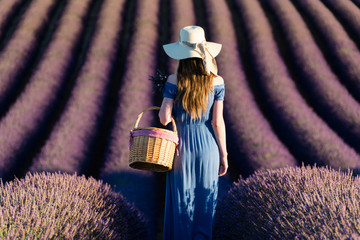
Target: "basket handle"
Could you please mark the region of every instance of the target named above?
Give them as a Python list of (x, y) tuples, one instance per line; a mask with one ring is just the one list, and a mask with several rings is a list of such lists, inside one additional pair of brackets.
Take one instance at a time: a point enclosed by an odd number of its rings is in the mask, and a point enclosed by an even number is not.
[[(143, 114), (144, 113), (150, 110), (160, 110), (160, 107), (156, 106), (151, 106), (153, 107), (149, 107), (141, 112), (137, 117), (137, 120), (136, 121), (133, 129), (137, 128), (140, 120)], [(172, 116), (171, 115), (171, 121), (173, 126), (173, 130), (177, 135), (177, 131), (176, 124)]]

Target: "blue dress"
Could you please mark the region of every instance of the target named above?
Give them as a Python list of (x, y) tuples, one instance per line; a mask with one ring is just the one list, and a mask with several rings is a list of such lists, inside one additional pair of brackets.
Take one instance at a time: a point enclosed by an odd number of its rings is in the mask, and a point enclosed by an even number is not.
[[(211, 121), (212, 117), (213, 105), (215, 100), (224, 100), (225, 90), (225, 84), (214, 85), (214, 91), (208, 96), (208, 107), (206, 113), (202, 118), (195, 120), (185, 111), (181, 105), (174, 104), (173, 111), (173, 116), (175, 120), (179, 137), (179, 156), (175, 156), (172, 171), (167, 172), (165, 206), (164, 227), (163, 240), (175, 240), (212, 239), (212, 227), (215, 210), (218, 191), (219, 151)], [(177, 85), (166, 82), (163, 95), (165, 97), (175, 99), (177, 92)]]

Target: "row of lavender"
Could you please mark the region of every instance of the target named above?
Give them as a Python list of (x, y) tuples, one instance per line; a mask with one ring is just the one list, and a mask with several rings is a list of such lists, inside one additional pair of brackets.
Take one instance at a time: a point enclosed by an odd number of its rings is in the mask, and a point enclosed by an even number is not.
[[(156, 178), (155, 174), (138, 170), (133, 170), (128, 167), (129, 147), (129, 132), (133, 127), (136, 119), (139, 112), (152, 105), (153, 99), (151, 91), (152, 87), (148, 77), (153, 74), (156, 68), (157, 46), (157, 30), (159, 27), (159, 22), (157, 16), (159, 11), (160, 1), (148, 0), (136, 1), (136, 7), (133, 20), (133, 34), (131, 39), (128, 44), (128, 50), (125, 63), (121, 77), (119, 91), (117, 95), (115, 112), (107, 143), (105, 147), (105, 153), (102, 166), (100, 172), (100, 177), (113, 186), (115, 190), (121, 192), (129, 201), (134, 202), (139, 209), (144, 213), (149, 222), (152, 236), (157, 232), (157, 224), (158, 208), (157, 203), (162, 200), (158, 198), (157, 189)], [(152, 114), (148, 113), (144, 115), (140, 124), (147, 126), (152, 125), (154, 119)]]
[(321, 116), (332, 128), (337, 130), (342, 137), (353, 144), (354, 147), (359, 147), (355, 144), (360, 141), (360, 120), (359, 116), (360, 110), (360, 106), (345, 87), (343, 86), (339, 77), (332, 72), (331, 68), (321, 52), (301, 16), (292, 4), (288, 1), (272, 1), (268, 3), (270, 9), (276, 16), (284, 34), (291, 58), (295, 62), (294, 66), (302, 80), (298, 82), (301, 87), (308, 90), (311, 104)]
[[(76, 40), (80, 35), (82, 27), (81, 21), (87, 12), (89, 1), (70, 1), (60, 21), (59, 27), (56, 32), (53, 38), (29, 80), (24, 89), (4, 117), (0, 120), (1, 137), (1, 154), (0, 158), (1, 170), (1, 176), (11, 177), (10, 174), (14, 174), (18, 175), (25, 163), (26, 156), (20, 156), (24, 151), (27, 153), (36, 146), (36, 140), (44, 129), (54, 111), (54, 106), (61, 96), (57, 95), (66, 82), (65, 73), (71, 63), (72, 52), (75, 46)], [(14, 71), (21, 71), (15, 68), (20, 63), (15, 60), (10, 63), (14, 65)], [(8, 45), (6, 49), (12, 50), (12, 45)], [(45, 6), (44, 2), (41, 2), (40, 6)], [(2, 57), (6, 60), (6, 53)], [(20, 162), (18, 156), (22, 157)]]
[(230, 134), (231, 143), (236, 143), (230, 145), (231, 155), (239, 157), (232, 159), (234, 164), (242, 169), (246, 169), (244, 172), (249, 174), (259, 168), (274, 168), (288, 166), (295, 166), (296, 162), (285, 146), (274, 133), (258, 106), (251, 91), (247, 78), (242, 60), (238, 51), (238, 47), (235, 29), (232, 23), (231, 14), (225, 2), (207, 1), (205, 6), (209, 21), (210, 37), (213, 41), (222, 43), (224, 47), (218, 59), (221, 74), (224, 78), (226, 83), (226, 92), (225, 115), (228, 131)]
[(92, 149), (90, 146), (94, 140), (99, 118), (102, 112), (105, 102), (111, 67), (111, 63), (115, 57), (115, 48), (118, 35), (121, 30), (121, 14), (123, 11), (124, 1), (106, 1), (103, 4), (98, 20), (93, 42), (88, 51), (85, 62), (78, 76), (70, 97), (65, 108), (51, 133), (49, 138), (34, 161), (30, 169), (32, 171), (56, 171), (58, 170), (66, 172), (88, 173), (90, 168), (87, 156)]
[[(320, 2), (291, 1), (273, 1), (261, 4), (256, 1), (221, 1), (215, 5), (212, 1), (204, 1), (209, 39), (223, 43), (224, 47), (218, 59), (222, 74), (227, 84), (227, 98), (225, 112), (232, 156), (240, 156), (231, 159), (233, 164), (241, 168), (240, 173), (248, 174), (260, 168), (271, 168), (297, 164), (301, 161), (318, 163), (337, 167), (358, 169), (360, 157), (354, 149), (359, 150), (359, 104), (356, 100), (356, 86), (350, 91), (346, 84), (359, 83), (356, 64), (360, 56), (355, 44), (326, 6)], [(88, 157), (96, 144), (96, 136), (109, 90), (111, 65), (115, 57), (116, 42), (121, 31), (124, 1), (114, 6), (103, 4), (91, 45), (75, 82), (65, 106), (40, 151), (31, 162), (30, 171), (44, 170), (88, 173), (91, 164)], [(17, 161), (24, 148), (32, 148), (38, 134), (45, 125), (49, 125), (49, 115), (55, 112), (52, 108), (65, 84), (65, 74), (71, 62), (72, 53), (84, 27), (80, 20), (90, 11), (90, 6), (101, 3), (89, 0), (80, 2), (68, 1), (55, 33), (41, 60), (29, 79), (24, 89), (0, 121), (1, 157), (1, 177), (17, 174), (22, 163)], [(121, 81), (111, 132), (107, 144), (100, 174), (104, 178), (114, 173), (132, 172), (127, 165), (128, 149), (126, 136), (140, 110), (153, 104), (150, 82), (145, 81), (148, 75), (152, 75), (156, 66), (156, 53), (162, 49), (157, 46), (158, 13), (160, 3), (154, 4), (145, 12), (146, 2), (136, 3), (134, 31), (125, 62), (124, 72), (117, 81)], [(26, 11), (14, 34), (0, 54), (0, 64), (2, 77), (0, 97), (5, 98), (12, 86), (16, 84), (16, 74), (23, 68), (37, 40), (34, 36), (43, 27), (42, 22), (56, 1), (39, 2), (34, 0)], [(181, 4), (188, 16), (182, 19), (178, 1), (172, 1), (170, 5), (172, 14), (171, 38), (174, 42), (182, 25), (196, 24), (196, 12), (191, 1)], [(344, 71), (344, 75), (334, 72), (328, 57), (323, 54), (301, 14), (326, 36), (326, 44), (332, 46), (331, 51)], [(289, 56), (294, 60), (285, 62), (274, 35), (266, 12), (272, 14), (281, 27), (283, 41), (287, 43)], [(338, 6), (334, 1), (323, 1), (330, 7), (336, 9), (341, 14), (351, 13), (354, 18), (344, 18), (344, 22), (356, 32), (357, 26), (355, 18), (360, 12), (349, 3)], [(142, 125), (153, 124), (152, 115), (145, 116)], [(3, 7), (9, 12), (18, 3), (14, 2)], [(294, 69), (301, 74), (301, 78), (292, 78)], [(175, 71), (175, 65), (171, 62), (170, 70)], [(135, 171), (137, 175), (148, 175)]]
[[(299, 162), (314, 163), (335, 167), (359, 169), (359, 156), (354, 149), (359, 150), (360, 109), (355, 94), (351, 94), (342, 81), (346, 76), (333, 73), (322, 53), (295, 7), (290, 2), (270, 1), (267, 8), (256, 1), (227, 1), (232, 11), (232, 17), (225, 2), (214, 4), (210, 1), (204, 1), (208, 16), (210, 37), (215, 41), (224, 43), (224, 48), (218, 58), (221, 72), (227, 83), (227, 101), (225, 106), (227, 125), (230, 129), (231, 149), (232, 156), (242, 156), (232, 160), (235, 165), (240, 167), (243, 174), (262, 168), (279, 167), (297, 164), (294, 158)], [(269, 20), (263, 11), (275, 15), (284, 34), (280, 36), (288, 47), (293, 63), (281, 56), (277, 40), (271, 31), (272, 27)], [(343, 54), (343, 61), (353, 61), (358, 51)], [(343, 30), (338, 38), (354, 46), (352, 41)], [(294, 69), (302, 74), (299, 84), (289, 71)], [(307, 8), (325, 10), (326, 6), (313, 5), (309, 0)], [(309, 99), (303, 98), (304, 88), (308, 93)], [(296, 66), (289, 70), (288, 64)], [(237, 53), (242, 53), (242, 59)], [(334, 38), (334, 34), (327, 37)], [(253, 99), (257, 97), (257, 104)], [(264, 110), (258, 112), (259, 107)], [(251, 91), (248, 83), (252, 85)], [(242, 79), (245, 84), (240, 84)], [(319, 19), (320, 24), (324, 22)]]
[[(6, 179), (22, 175), (27, 171), (58, 171), (84, 173), (88, 175), (98, 175), (124, 194), (152, 219), (157, 215), (157, 202), (162, 202), (157, 193), (158, 178), (156, 174), (133, 170), (128, 167), (128, 135), (139, 112), (154, 104), (151, 82), (147, 80), (149, 75), (153, 75), (156, 68), (165, 68), (157, 63), (159, 54), (162, 50), (158, 36), (161, 23), (159, 15), (161, 6), (167, 2), (166, 17), (171, 23), (168, 28), (170, 42), (176, 41), (181, 26), (203, 23), (209, 40), (222, 43), (223, 49), (217, 60), (226, 85), (225, 115), (229, 139), (230, 163), (235, 179), (240, 174), (248, 175), (259, 169), (295, 166), (303, 162), (360, 170), (360, 141), (359, 70), (356, 64), (360, 57), (360, 52), (352, 39), (357, 37), (359, 26), (356, 20), (360, 15), (360, 10), (352, 2), (342, 3), (330, 0), (316, 1), (289, 0), (279, 1), (224, 0), (220, 1), (140, 0), (105, 1), (95, 0), (77, 1), (33, 0), (27, 8), (11, 37), (0, 51), (0, 177)], [(19, 80), (19, 75), (37, 52), (36, 47), (40, 43), (47, 47), (28, 78)], [(39, 32), (53, 28), (50, 23), (57, 20), (50, 13), (57, 6), (64, 6), (50, 42), (37, 38)], [(19, 4), (16, 0), (1, 2), (0, 28), (9, 23), (4, 16), (10, 16)], [(155, 125), (156, 115), (145, 113), (140, 125)], [(8, 101), (21, 80), (24, 87), (14, 102)], [(169, 59), (168, 72), (174, 72), (177, 64)], [(6, 35), (0, 31), (0, 43)], [(276, 26), (280, 26), (280, 30), (274, 30)]]
[[(355, 34), (358, 27), (355, 20), (360, 11), (350, 2), (343, 4), (324, 0), (325, 5), (320, 2), (286, 1), (257, 2), (239, 1), (203, 2), (205, 9), (195, 9), (191, 0), (181, 4), (175, 0), (170, 2), (171, 21), (171, 40), (175, 41), (180, 27), (198, 22), (199, 11), (204, 11), (210, 40), (223, 43), (224, 47), (218, 58), (221, 72), (227, 83), (227, 100), (225, 106), (225, 114), (231, 144), (229, 148), (232, 156), (231, 163), (238, 167), (240, 173), (249, 174), (258, 169), (297, 165), (301, 161), (338, 167), (358, 169), (360, 157), (354, 149), (359, 150), (360, 127), (359, 104), (356, 99), (356, 85), (358, 77), (356, 63), (360, 56), (357, 47), (327, 7), (337, 9), (337, 14), (345, 15), (350, 14), (354, 18), (344, 18), (342, 23), (352, 27)], [(121, 81), (113, 120), (103, 159), (100, 173), (102, 178), (123, 172), (139, 175), (151, 175), (130, 170), (127, 165), (128, 143), (126, 136), (140, 110), (153, 104), (150, 82), (146, 81), (147, 75), (152, 75), (156, 66), (156, 55), (162, 49), (157, 46), (158, 19), (157, 15), (161, 2), (154, 4), (145, 12), (146, 2), (137, 3), (133, 21), (134, 31), (129, 44), (123, 74), (114, 80), (109, 78), (115, 56), (119, 35), (131, 33), (122, 32), (123, 8), (131, 4), (120, 1), (117, 5), (103, 4), (96, 25), (96, 31), (80, 72), (75, 77), (75, 82), (67, 91), (71, 92), (59, 117), (49, 131), (49, 135), (35, 158), (30, 160), (30, 171), (57, 171), (76, 172), (89, 174), (94, 160), (89, 157), (97, 143), (96, 139), (102, 119), (111, 81)], [(19, 166), (26, 168), (26, 164), (17, 161), (24, 148), (31, 149), (44, 125), (50, 125), (49, 115), (56, 112), (52, 108), (59, 96), (60, 90), (66, 85), (65, 74), (71, 62), (72, 52), (85, 27), (80, 21), (99, 1), (89, 1), (80, 2), (68, 1), (52, 40), (21, 93), (0, 121), (1, 155), (1, 175), (5, 178), (20, 173)], [(36, 40), (35, 35), (43, 26), (43, 21), (56, 1), (39, 2), (34, 0), (25, 12), (13, 36), (1, 52), (0, 63), (2, 77), (0, 97), (6, 98), (10, 88), (16, 84), (16, 75), (21, 71), (32, 52)], [(306, 21), (311, 22), (326, 38), (326, 43), (342, 68), (344, 75), (334, 72), (328, 56), (324, 56), (323, 50), (309, 29), (301, 14), (306, 15)], [(273, 21), (281, 25), (282, 41), (286, 42), (288, 55), (284, 60), (277, 38), (271, 31)], [(3, 6), (10, 13), (18, 3), (14, 1)], [(144, 116), (143, 125), (153, 124), (152, 115)], [(175, 71), (175, 63), (171, 62), (169, 70)], [(293, 69), (301, 76), (294, 79)], [(274, 20), (269, 20), (266, 14), (271, 15)]]
[[(34, 1), (28, 8), (22, 17), (23, 19), (17, 27), (16, 31), (3, 49), (1, 49), (0, 62), (0, 116), (4, 116), (4, 110), (7, 106), (4, 106), (8, 101), (9, 96), (20, 80), (18, 78), (18, 74), (23, 71), (34, 49), (37, 40), (36, 35), (47, 21), (47, 15), (51, 7), (55, 4), (55, 0), (47, 0), (45, 1)], [(13, 11), (15, 3), (11, 4), (11, 1), (4, 1), (0, 8), (3, 11), (7, 10), (8, 14), (2, 11), (2, 16), (6, 16), (10, 15), (10, 11)], [(3, 30), (6, 18), (1, 18), (1, 26)], [(5, 33), (1, 31), (1, 37), (5, 38)]]
[[(149, 201), (149, 197), (156, 198), (155, 188), (155, 176), (146, 174), (144, 183), (138, 180), (144, 173), (135, 171), (134, 181), (126, 183), (126, 177), (128, 149), (128, 132), (131, 128), (139, 110), (133, 102), (134, 98), (145, 108), (152, 102), (151, 91), (151, 82), (146, 79), (152, 74), (156, 66), (156, 35), (158, 24), (156, 17), (159, 5), (149, 1), (140, 1), (136, 6), (136, 13), (123, 24), (124, 8), (134, 4), (133, 2), (117, 1), (70, 1), (66, 3), (66, 8), (59, 21), (55, 34), (26, 86), (8, 112), (1, 120), (0, 127), (2, 131), (1, 171), (0, 176), (4, 179), (11, 179), (13, 175), (22, 176), (22, 170), (39, 171), (57, 171), (85, 173), (89, 175), (93, 164), (99, 167), (99, 163), (88, 162), (95, 150), (101, 143), (97, 137), (104, 119), (105, 105), (113, 101), (109, 95), (112, 86), (116, 86), (116, 82), (122, 82), (116, 106), (119, 106), (113, 121), (112, 137), (110, 141), (101, 172), (102, 179), (112, 174), (117, 174), (113, 180), (119, 182), (118, 189), (122, 191), (144, 211), (154, 208), (154, 204), (159, 200)], [(28, 16), (34, 16), (32, 8), (40, 8), (35, 0), (30, 6), (3, 53), (4, 62), (8, 51), (23, 54), (28, 51), (30, 56), (35, 42), (29, 41), (20, 49), (11, 45), (23, 29), (30, 30)], [(119, 51), (127, 51), (126, 47), (130, 48), (127, 59), (121, 59), (120, 64), (126, 63), (125, 72), (113, 80), (110, 76), (114, 66), (115, 58)], [(35, 157), (26, 161), (20, 157), (22, 152), (28, 153), (38, 145), (38, 136), (47, 127), (50, 134)], [(119, 36), (131, 34), (132, 30), (122, 31), (122, 26), (132, 22), (135, 28), (131, 44), (118, 47)], [(91, 43), (84, 59), (74, 56), (79, 40), (81, 45), (86, 41)], [(47, 22), (40, 24), (41, 17), (48, 15), (51, 5), (42, 4), (43, 14), (38, 19), (37, 29), (29, 33), (35, 36), (39, 28), (46, 28)], [(101, 13), (93, 18), (97, 20), (97, 24), (81, 22), (97, 8), (101, 8)], [(12, 60), (11, 70), (22, 71), (17, 65), (22, 62), (26, 64), (27, 59), (18, 56)], [(122, 148), (122, 165), (118, 166), (118, 155), (113, 155), (112, 151)], [(93, 36), (86, 37), (89, 26), (96, 29)], [(77, 73), (71, 65), (78, 65), (81, 61), (85, 62)], [(59, 115), (52, 127), (50, 115)], [(59, 98), (65, 104), (62, 110), (56, 102)], [(131, 196), (141, 197), (143, 205)], [(136, 190), (131, 195), (126, 191), (132, 189)], [(143, 92), (145, 99), (137, 98)], [(13, 76), (8, 85), (14, 84)], [(27, 168), (25, 162), (30, 162), (31, 166)], [(4, 94), (10, 92), (5, 88)]]
[[(156, 36), (144, 50), (142, 41), (133, 43), (129, 55), (134, 57), (128, 61), (125, 76), (128, 80), (114, 79), (110, 77), (118, 50), (117, 48), (120, 34), (129, 34), (122, 31), (123, 9), (130, 4), (125, 5), (125, 1), (77, 1), (68, 1), (65, 12), (61, 16), (58, 28), (42, 59), (23, 92), (2, 120), (0, 125), (3, 129), (4, 139), (1, 163), (3, 164), (1, 175), (4, 179), (12, 179), (12, 174), (21, 175), (17, 168), (24, 164), (14, 161), (24, 145), (36, 142), (35, 136), (41, 131), (40, 126), (52, 124), (46, 115), (50, 112), (54, 113), (51, 108), (57, 99), (64, 98), (65, 105), (59, 114), (59, 118), (51, 129), (50, 134), (38, 154), (31, 161), (30, 171), (36, 172), (41, 171), (56, 171), (84, 173), (89, 174), (93, 163), (88, 161), (97, 144), (101, 144), (97, 138), (104, 112), (105, 104), (110, 102), (109, 89), (117, 81), (121, 81), (124, 85), (130, 84), (125, 93), (131, 88), (131, 84), (142, 84), (143, 76), (152, 75), (151, 71), (155, 66), (151, 67), (147, 59), (141, 64), (143, 51), (149, 51), (153, 58), (150, 62), (155, 62)], [(96, 29), (93, 37), (89, 36), (91, 43), (78, 74), (70, 64), (77, 65), (81, 60), (77, 57), (73, 56), (78, 40), (85, 46), (83, 36), (89, 26)], [(145, 2), (141, 1), (137, 7), (139, 11), (135, 20), (135, 24), (152, 21), (152, 16), (156, 14), (158, 4), (151, 8), (151, 1)], [(150, 208), (155, 209), (145, 196), (156, 195), (154, 191), (154, 177), (148, 176), (153, 179), (152, 186), (136, 186), (130, 183), (124, 184), (125, 189), (121, 189), (128, 195), (126, 189), (135, 189), (139, 192), (130, 195), (130, 200), (140, 205), (141, 210), (146, 211), (132, 196), (139, 196), (142, 190), (147, 190), (141, 198), (150, 203)], [(101, 7), (100, 17), (93, 16), (97, 20), (96, 24), (90, 23), (83, 25), (82, 20), (97, 7)], [(149, 33), (148, 24), (136, 27), (134, 35), (136, 39), (146, 39), (146, 35)], [(108, 145), (116, 150), (118, 142), (123, 139), (115, 135), (113, 142)], [(107, 156), (102, 173), (105, 179), (107, 166), (113, 159)], [(126, 98), (130, 101), (138, 94), (120, 94), (121, 98)], [(123, 167), (111, 168), (110, 171), (117, 173), (127, 169)], [(121, 120), (115, 118), (115, 127), (121, 125)], [(148, 70), (141, 74), (136, 68), (144, 69), (148, 66)], [(66, 75), (74, 79), (74, 83), (70, 85), (71, 79), (66, 79)], [(70, 95), (67, 99), (56, 92)], [(156, 33), (157, 25), (156, 21), (152, 30)], [(131, 77), (135, 73), (139, 74), (136, 80)], [(119, 177), (114, 180), (122, 182), (123, 178)], [(146, 106), (150, 101), (140, 101)], [(144, 89), (151, 89), (151, 86), (144, 86)], [(127, 110), (120, 106), (120, 111)], [(145, 14), (150, 8), (154, 10)], [(30, 47), (34, 44), (30, 43), (26, 46)], [(77, 58), (75, 63), (71, 58)], [(121, 50), (126, 51), (125, 46)], [(71, 74), (65, 74), (70, 70)], [(131, 79), (137, 81), (131, 83)], [(121, 112), (117, 116), (122, 117)], [(20, 111), (28, 116), (22, 115)], [(150, 183), (148, 179), (145, 183)]]
[(301, 95), (289, 73), (288, 69), (280, 55), (269, 24), (259, 2), (251, 1), (237, 1), (240, 13), (244, 20), (244, 28), (248, 35), (249, 53), (256, 76), (259, 90), (266, 101), (266, 105), (272, 113), (271, 117), (274, 124), (280, 134), (299, 159), (318, 162), (319, 164), (345, 168), (350, 167), (354, 169), (359, 169), (360, 158), (354, 150), (344, 143), (344, 141), (314, 112)]
[[(357, 66), (360, 59), (360, 53), (356, 45), (353, 40), (349, 38), (349, 34), (344, 30), (347, 28), (353, 29), (356, 35), (357, 33), (358, 26), (356, 15), (359, 16), (359, 9), (349, 1), (345, 4), (336, 3), (336, 1), (324, 0), (323, 3), (319, 1), (292, 1), (298, 10), (315, 30), (319, 33), (319, 37), (330, 56), (335, 71), (342, 76), (342, 80), (344, 85), (348, 86), (348, 88), (357, 100), (360, 101), (360, 68)], [(330, 11), (335, 7), (337, 9), (341, 9), (341, 16), (349, 15), (347, 19), (341, 20), (339, 23), (339, 18)], [(351, 14), (354, 18), (350, 19)], [(328, 7), (333, 6), (329, 10)]]
[(4, 3), (0, 9), (0, 34), (4, 33), (3, 32), (2, 29), (3, 29), (6, 22), (10, 16), (10, 15), (14, 10), (15, 12), (16, 7), (19, 6), (21, 1), (19, 0), (10, 0), (12, 1), (8, 1), (4, 2)]

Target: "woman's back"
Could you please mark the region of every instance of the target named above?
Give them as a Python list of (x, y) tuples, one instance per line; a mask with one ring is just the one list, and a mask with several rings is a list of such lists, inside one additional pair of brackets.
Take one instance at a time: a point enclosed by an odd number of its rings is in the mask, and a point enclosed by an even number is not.
[[(204, 114), (199, 119), (195, 119), (191, 117), (191, 115), (187, 112), (185, 110), (181, 104), (174, 104), (173, 111), (173, 115), (175, 120), (177, 124), (211, 124), (212, 119), (213, 107), (215, 100), (224, 100), (224, 96), (225, 86), (223, 78), (221, 76), (213, 77), (213, 90), (208, 97), (208, 101), (207, 108)], [(173, 74), (168, 77), (168, 81), (166, 83), (166, 88), (168, 88), (170, 92), (170, 97), (167, 93), (163, 96), (171, 98), (176, 96), (178, 92), (177, 83), (177, 74)]]

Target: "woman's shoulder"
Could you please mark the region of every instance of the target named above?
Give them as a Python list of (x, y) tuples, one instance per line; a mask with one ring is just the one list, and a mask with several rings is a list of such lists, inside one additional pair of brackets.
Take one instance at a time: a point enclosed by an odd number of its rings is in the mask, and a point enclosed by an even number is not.
[(177, 85), (177, 74), (172, 74), (168, 76), (167, 82), (171, 83), (172, 84)]
[(217, 75), (217, 76), (213, 78), (213, 85), (215, 86), (219, 86), (224, 84), (224, 79), (219, 75)]

